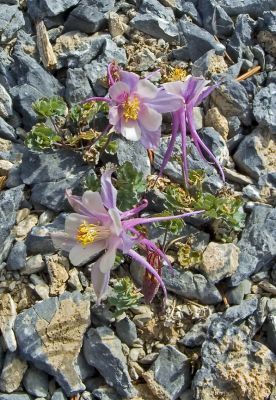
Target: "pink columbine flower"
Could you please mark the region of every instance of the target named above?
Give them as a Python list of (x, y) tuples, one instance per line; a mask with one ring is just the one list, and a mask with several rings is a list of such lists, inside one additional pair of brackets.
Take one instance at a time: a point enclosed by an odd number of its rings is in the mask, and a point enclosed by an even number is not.
[(91, 267), (91, 278), (98, 300), (100, 300), (106, 290), (109, 280), (110, 272), (115, 261), (116, 253), (118, 249), (130, 256), (140, 264), (156, 278), (166, 295), (166, 288), (161, 278), (157, 272), (146, 259), (134, 250), (133, 247), (139, 245), (157, 253), (169, 264), (169, 261), (165, 254), (152, 242), (141, 235), (136, 228), (137, 225), (180, 218), (204, 212), (200, 211), (168, 217), (138, 218), (133, 218), (133, 216), (143, 210), (148, 205), (146, 200), (139, 206), (128, 211), (122, 212), (116, 207), (117, 192), (112, 184), (111, 179), (112, 171), (106, 171), (101, 178), (101, 192), (86, 191), (82, 197), (72, 195), (69, 191), (67, 194), (68, 200), (75, 212), (67, 216), (65, 222), (65, 232), (60, 232), (52, 233), (52, 239), (56, 248), (69, 252), (69, 259), (73, 265), (78, 266), (87, 263), (95, 256), (102, 252), (99, 258)]
[(141, 80), (137, 74), (121, 70), (116, 69), (116, 81), (113, 77), (113, 70), (112, 65), (108, 67), (108, 80), (111, 86), (109, 87), (108, 97), (91, 97), (85, 101), (105, 101), (109, 103), (109, 121), (110, 125), (115, 127), (115, 130), (129, 140), (136, 141), (140, 140), (144, 147), (148, 149), (156, 149), (159, 145), (161, 133), (162, 113), (173, 112), (180, 108), (183, 104), (183, 100), (180, 96), (169, 93), (162, 88), (158, 88), (146, 78)]
[(182, 142), (182, 156), (184, 179), (187, 186), (188, 182), (188, 172), (186, 142), (187, 126), (193, 141), (199, 153), (204, 160), (206, 155), (217, 167), (224, 182), (225, 179), (224, 174), (220, 163), (201, 139), (196, 130), (193, 115), (193, 108), (199, 105), (218, 85), (207, 86), (209, 82), (203, 78), (199, 78), (190, 76), (184, 82), (180, 81), (162, 84), (163, 86), (168, 93), (177, 95), (182, 97), (184, 101), (183, 106), (174, 112), (173, 112), (172, 135), (160, 169), (160, 175), (161, 175), (172, 154), (178, 131), (180, 131)]

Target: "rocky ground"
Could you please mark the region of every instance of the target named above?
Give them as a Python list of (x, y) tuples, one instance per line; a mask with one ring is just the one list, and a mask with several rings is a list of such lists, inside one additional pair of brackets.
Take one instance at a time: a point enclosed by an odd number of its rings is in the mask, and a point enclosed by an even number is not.
[[(276, 216), (275, 205), (276, 183), (275, 139), (276, 127), (276, 23), (275, 0), (140, 0), (0, 0), (0, 331), (0, 400), (49, 400), (82, 399), (118, 400), (123, 398), (173, 400), (253, 400), (276, 399)], [(182, 244), (193, 238), (187, 262), (173, 248), (170, 255), (174, 261), (175, 274), (163, 267), (162, 276), (170, 293), (165, 313), (160, 312), (160, 296), (149, 306), (141, 302), (117, 319), (107, 301), (97, 307), (87, 268), (73, 268), (64, 254), (56, 253), (50, 238), (50, 232), (63, 228), (64, 213), (70, 211), (64, 199), (64, 190), (69, 187), (82, 191), (81, 181), (94, 167), (80, 153), (69, 148), (38, 152), (26, 147), (23, 140), (39, 118), (31, 106), (34, 101), (43, 97), (63, 96), (69, 106), (92, 95), (106, 95), (105, 79), (107, 64), (115, 60), (126, 69), (142, 74), (160, 68), (164, 76), (171, 77), (177, 68), (197, 76), (223, 82), (203, 105), (195, 109), (196, 123), (202, 137), (224, 166), (227, 184), (223, 183), (213, 168), (199, 160), (191, 145), (188, 162), (191, 169), (204, 169), (203, 192), (241, 197), (246, 218), (244, 227), (225, 241), (217, 223), (192, 217), (181, 229)], [(111, 162), (122, 166), (127, 160), (146, 177), (158, 170), (168, 141), (165, 135), (151, 163), (146, 150), (138, 143), (130, 143), (117, 136), (117, 155), (102, 157), (101, 163)], [(167, 178), (154, 189), (148, 186), (149, 213), (164, 211), (164, 185), (182, 180), (178, 146), (165, 171)], [(117, 265), (111, 285), (122, 275), (131, 274), (139, 287), (143, 278), (138, 267), (127, 259)], [(151, 237), (164, 241), (164, 231), (152, 226)], [(40, 20), (44, 20), (49, 40), (41, 34), (43, 30)]]

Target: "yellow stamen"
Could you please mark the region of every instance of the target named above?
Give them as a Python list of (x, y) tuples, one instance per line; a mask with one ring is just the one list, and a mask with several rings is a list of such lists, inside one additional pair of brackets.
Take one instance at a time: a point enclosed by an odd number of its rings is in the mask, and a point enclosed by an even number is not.
[(173, 69), (168, 76), (167, 81), (169, 82), (185, 80), (185, 79), (187, 76), (187, 71), (181, 68), (177, 67)]
[(123, 115), (126, 121), (130, 120), (129, 119), (133, 120), (137, 120), (138, 119), (138, 115), (140, 108), (140, 103), (139, 99), (135, 96), (131, 99), (128, 98), (123, 104)]
[(107, 238), (110, 234), (110, 230), (107, 228), (93, 224), (89, 224), (85, 220), (80, 226), (76, 236), (76, 238), (85, 248), (88, 244), (92, 244), (95, 241)]

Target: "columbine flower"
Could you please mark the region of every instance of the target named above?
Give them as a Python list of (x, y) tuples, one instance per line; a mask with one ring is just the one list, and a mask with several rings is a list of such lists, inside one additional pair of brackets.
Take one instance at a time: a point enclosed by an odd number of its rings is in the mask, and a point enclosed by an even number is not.
[(136, 73), (116, 70), (116, 79), (114, 79), (114, 70), (109, 65), (108, 70), (108, 80), (111, 85), (108, 91), (109, 97), (91, 97), (85, 101), (105, 101), (109, 103), (109, 121), (110, 125), (114, 126), (116, 131), (122, 134), (126, 139), (134, 141), (140, 140), (145, 148), (156, 148), (159, 144), (161, 133), (162, 113), (177, 111), (182, 105), (183, 101), (181, 97), (167, 92), (162, 88), (158, 88), (146, 78), (142, 80)]
[(169, 261), (164, 253), (152, 242), (140, 234), (136, 227), (137, 225), (173, 219), (181, 218), (203, 212), (203, 210), (181, 215), (168, 217), (146, 218), (131, 218), (142, 210), (148, 205), (146, 200), (139, 206), (128, 211), (122, 212), (116, 207), (117, 192), (112, 184), (111, 179), (112, 171), (106, 171), (101, 178), (101, 193), (89, 191), (85, 192), (82, 197), (75, 196), (68, 192), (67, 195), (69, 202), (76, 212), (66, 217), (65, 226), (65, 232), (57, 232), (52, 234), (52, 239), (55, 247), (69, 252), (69, 259), (73, 265), (78, 266), (86, 263), (101, 252), (103, 252), (91, 268), (91, 277), (95, 292), (99, 300), (100, 300), (106, 290), (108, 283), (111, 269), (115, 262), (116, 252), (118, 249), (130, 256), (145, 268), (150, 274), (156, 278), (166, 295), (166, 289), (162, 280), (155, 268), (132, 248), (136, 245), (141, 245), (141, 247), (154, 251), (163, 259), (169, 263)]
[(217, 167), (223, 180), (225, 180), (223, 171), (218, 160), (216, 158), (201, 139), (196, 130), (193, 115), (193, 108), (199, 105), (216, 87), (216, 85), (211, 86), (207, 86), (209, 82), (203, 78), (197, 78), (190, 76), (183, 82), (179, 81), (167, 83), (164, 83), (163, 86), (168, 93), (174, 94), (182, 97), (184, 101), (183, 106), (173, 113), (172, 135), (160, 169), (160, 175), (161, 175), (172, 154), (178, 131), (180, 131), (182, 139), (182, 155), (184, 179), (187, 186), (188, 183), (188, 170), (186, 144), (186, 126), (188, 126), (192, 139), (199, 153), (204, 160), (206, 155)]

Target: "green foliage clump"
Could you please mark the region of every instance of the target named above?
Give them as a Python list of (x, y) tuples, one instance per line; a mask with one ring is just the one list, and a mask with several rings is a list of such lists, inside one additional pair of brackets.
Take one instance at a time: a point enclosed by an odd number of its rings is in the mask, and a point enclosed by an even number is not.
[(61, 138), (60, 137), (56, 132), (43, 123), (39, 123), (41, 124), (36, 124), (26, 138), (25, 141), (26, 146), (33, 149), (38, 150), (42, 149), (51, 148), (54, 143), (59, 142)]
[(100, 190), (101, 184), (100, 186), (100, 181), (96, 175), (95, 173), (88, 175), (85, 179), (84, 185), (84, 189), (86, 190), (90, 190), (94, 192), (98, 192)]
[[(175, 235), (179, 235), (185, 224), (185, 223), (183, 219), (173, 219), (175, 220), (171, 220), (155, 223), (154, 224), (155, 227), (158, 227), (174, 234)], [(163, 217), (170, 216), (172, 215), (170, 211), (169, 211), (166, 210), (161, 213), (155, 215), (155, 217)]]
[(129, 277), (125, 277), (118, 279), (114, 286), (112, 293), (108, 299), (108, 303), (110, 307), (114, 307), (115, 309), (114, 314), (116, 317), (121, 315), (122, 313), (131, 308), (138, 306), (142, 295), (138, 289), (137, 289), (132, 281)]
[(68, 110), (65, 102), (62, 98), (58, 96), (55, 96), (51, 98), (43, 98), (36, 101), (32, 104), (32, 107), (36, 114), (40, 116), (45, 118), (52, 117), (56, 117), (65, 116)]
[(179, 243), (178, 246), (179, 248), (177, 254), (178, 261), (181, 267), (185, 268), (194, 266), (200, 264), (202, 260), (202, 252), (198, 251), (192, 249), (191, 245), (187, 243)]

